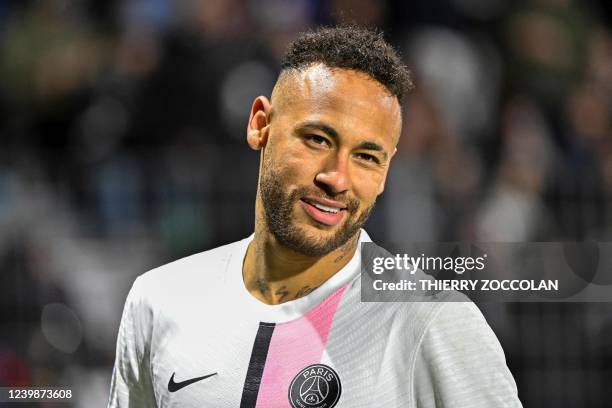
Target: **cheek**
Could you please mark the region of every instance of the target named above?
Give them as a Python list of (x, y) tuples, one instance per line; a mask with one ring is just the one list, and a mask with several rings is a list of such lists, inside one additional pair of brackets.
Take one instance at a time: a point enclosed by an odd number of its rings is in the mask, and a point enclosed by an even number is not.
[(278, 165), (294, 178), (299, 179), (299, 183), (312, 182), (319, 171), (321, 171), (323, 159), (323, 155), (308, 150), (301, 141), (297, 140), (291, 143), (287, 143), (283, 148), (282, 153), (277, 157)]
[(291, 185), (302, 185), (313, 180), (317, 170), (317, 160), (295, 146), (287, 145), (277, 147), (271, 158), (271, 163), (275, 171), (276, 176), (281, 177), (287, 188), (291, 188)]
[(384, 180), (384, 173), (380, 173), (360, 168), (356, 168), (353, 172), (352, 178), (353, 180), (353, 191), (355, 196), (362, 201), (369, 204), (375, 201), (378, 195), (382, 181)]

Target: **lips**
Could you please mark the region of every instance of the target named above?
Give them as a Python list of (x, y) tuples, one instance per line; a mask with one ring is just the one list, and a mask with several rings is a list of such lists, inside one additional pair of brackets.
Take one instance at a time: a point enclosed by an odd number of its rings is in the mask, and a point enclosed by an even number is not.
[(310, 217), (319, 223), (331, 226), (338, 224), (344, 216), (346, 212), (346, 207), (344, 204), (330, 200), (317, 198), (304, 198), (300, 200), (301, 206)]

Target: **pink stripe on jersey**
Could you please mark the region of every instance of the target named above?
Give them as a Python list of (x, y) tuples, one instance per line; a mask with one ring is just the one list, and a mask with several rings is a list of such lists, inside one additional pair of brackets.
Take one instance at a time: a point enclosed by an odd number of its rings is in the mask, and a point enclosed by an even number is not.
[(289, 322), (277, 324), (273, 333), (258, 394), (256, 407), (275, 408), (285, 408), (290, 407), (288, 396), (288, 388), (294, 377), (306, 366), (320, 362), (327, 340), (332, 321), (343, 292), (346, 288), (346, 284), (334, 292), (321, 303), (300, 318)]

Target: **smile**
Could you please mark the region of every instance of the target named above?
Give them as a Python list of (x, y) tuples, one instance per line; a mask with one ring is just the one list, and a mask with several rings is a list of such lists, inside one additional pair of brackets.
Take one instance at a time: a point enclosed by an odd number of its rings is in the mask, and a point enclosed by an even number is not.
[(339, 223), (344, 216), (346, 208), (340, 203), (332, 205), (330, 204), (323, 204), (312, 199), (305, 198), (300, 201), (301, 206), (310, 217), (316, 221), (324, 225), (333, 226)]
[(319, 209), (323, 211), (334, 213), (338, 213), (340, 210), (339, 208), (329, 207), (321, 204), (315, 203), (313, 203), (314, 206)]

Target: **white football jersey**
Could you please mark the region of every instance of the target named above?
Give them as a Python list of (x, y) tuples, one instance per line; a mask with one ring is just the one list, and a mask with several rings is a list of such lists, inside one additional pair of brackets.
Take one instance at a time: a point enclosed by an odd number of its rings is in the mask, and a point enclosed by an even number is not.
[[(506, 365), (503, 350), (478, 308), (472, 302), (428, 302), (364, 303), (360, 301), (360, 245), (350, 262), (321, 286), (306, 296), (278, 305), (266, 305), (249, 294), (242, 279), (242, 263), (252, 237), (185, 258), (153, 270), (137, 278), (127, 298), (118, 335), (116, 357), (111, 386), (109, 407), (216, 407), (300, 408), (411, 407), (520, 407), (515, 382)], [(371, 241), (363, 230), (359, 242)]]

